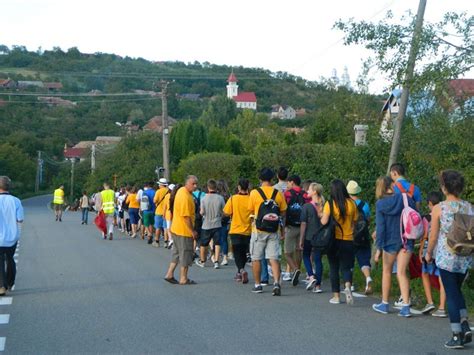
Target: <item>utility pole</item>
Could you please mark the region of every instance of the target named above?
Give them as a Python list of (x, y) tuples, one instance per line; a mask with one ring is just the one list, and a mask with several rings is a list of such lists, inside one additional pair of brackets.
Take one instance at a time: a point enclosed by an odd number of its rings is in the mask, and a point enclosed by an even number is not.
[(39, 190), (40, 183), (41, 177), (41, 151), (38, 151), (37, 166), (36, 176), (35, 185), (35, 192), (36, 194)]
[(167, 100), (167, 88), (170, 82), (165, 81), (161, 81), (162, 89), (161, 95), (162, 97), (162, 130), (163, 136), (162, 134), (163, 148), (163, 158), (164, 176), (169, 182), (170, 176), (169, 153), (169, 130), (168, 123)]
[(391, 149), (387, 171), (387, 175), (389, 175), (391, 165), (397, 161), (398, 154), (400, 149), (401, 133), (403, 121), (406, 115), (410, 87), (411, 87), (414, 74), (414, 70), (416, 59), (418, 52), (422, 33), (423, 21), (426, 4), (426, 0), (420, 0), (416, 20), (412, 41), (409, 54), (401, 99), (399, 112), (395, 123)]
[(71, 158), (71, 174), (70, 199), (69, 203), (72, 204), (73, 202), (74, 180), (74, 176), (75, 160), (76, 160), (75, 158)]
[(94, 174), (96, 167), (96, 146), (94, 143), (91, 148), (91, 173)]

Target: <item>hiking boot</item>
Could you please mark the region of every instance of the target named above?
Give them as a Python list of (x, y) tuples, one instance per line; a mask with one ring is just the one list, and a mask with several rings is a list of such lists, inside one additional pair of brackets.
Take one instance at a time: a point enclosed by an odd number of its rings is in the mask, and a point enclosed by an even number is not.
[(261, 293), (263, 292), (263, 288), (262, 285), (255, 285), (252, 289), (252, 291), (250, 292), (257, 293)]
[(301, 271), (297, 269), (293, 274), (291, 280), (293, 286), (297, 286), (297, 285), (299, 281), (299, 277), (301, 273)]
[(427, 314), (436, 308), (434, 305), (435, 304), (426, 304), (425, 306), (420, 312), (424, 314)]
[(446, 318), (447, 316), (447, 312), (444, 310), (439, 309), (437, 310), (431, 314), (431, 315), (435, 317)]
[(246, 272), (243, 268), (240, 273), (241, 273), (242, 278), (242, 282), (243, 284), (247, 284), (249, 280), (248, 279), (248, 275), (247, 270)]
[(389, 312), (389, 305), (390, 304), (381, 302), (381, 303), (372, 305), (372, 309), (377, 312), (383, 314), (388, 314)]
[(466, 344), (472, 342), (472, 333), (471, 329), (467, 320), (465, 320), (461, 322), (462, 336), (463, 340), (463, 344)]
[(272, 294), (274, 296), (281, 296), (281, 288), (279, 284), (277, 283), (275, 283), (273, 287)]
[(445, 347), (449, 349), (463, 349), (464, 347), (464, 346), (461, 333), (453, 333), (453, 335), (451, 339), (445, 343)]
[(406, 305), (403, 305), (398, 315), (399, 316), (407, 318), (412, 316), (410, 309), (410, 306)]
[(199, 259), (195, 259), (195, 264), (200, 267), (203, 268), (205, 267), (205, 262), (204, 262)]
[(242, 277), (241, 273), (237, 272), (235, 276), (234, 277), (234, 281), (238, 282), (242, 282)]

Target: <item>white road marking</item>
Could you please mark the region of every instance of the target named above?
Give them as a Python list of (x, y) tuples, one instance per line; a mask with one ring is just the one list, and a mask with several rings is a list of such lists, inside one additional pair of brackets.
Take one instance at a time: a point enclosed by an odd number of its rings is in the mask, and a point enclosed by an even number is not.
[(9, 322), (10, 315), (8, 314), (0, 314), (0, 324), (8, 324)]
[(0, 337), (0, 351), (4, 351), (5, 349), (6, 337)]
[(0, 297), (0, 305), (11, 305), (12, 303), (13, 298), (11, 297)]

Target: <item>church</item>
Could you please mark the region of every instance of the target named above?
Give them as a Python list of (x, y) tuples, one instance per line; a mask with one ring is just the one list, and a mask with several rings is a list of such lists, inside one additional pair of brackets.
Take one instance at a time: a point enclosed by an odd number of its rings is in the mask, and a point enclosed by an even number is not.
[(235, 75), (232, 71), (227, 80), (228, 83), (227, 88), (227, 97), (234, 100), (236, 103), (237, 108), (257, 110), (257, 101), (256, 96), (254, 92), (243, 92), (239, 93), (238, 90), (237, 79)]

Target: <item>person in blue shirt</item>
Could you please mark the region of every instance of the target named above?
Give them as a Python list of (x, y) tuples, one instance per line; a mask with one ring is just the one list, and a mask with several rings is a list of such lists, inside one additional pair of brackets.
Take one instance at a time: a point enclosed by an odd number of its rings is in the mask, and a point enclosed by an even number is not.
[[(147, 229), (148, 239), (148, 244), (152, 244), (153, 240), (153, 235), (154, 219), (155, 211), (156, 207), (153, 201), (155, 195), (155, 191), (153, 188), (154, 182), (145, 183), (143, 192), (142, 193), (141, 203), (141, 207), (143, 215), (143, 226)], [(148, 199), (148, 203), (146, 207), (143, 202), (143, 198), (145, 195)], [(147, 210), (143, 208), (148, 207)]]
[(410, 183), (405, 177), (406, 171), (404, 166), (400, 163), (393, 163), (390, 168), (390, 176), (393, 182), (393, 192), (399, 194), (406, 193), (415, 201), (416, 208), (419, 212), (422, 200), (422, 196), (419, 187), (414, 184)]
[[(367, 230), (367, 242), (362, 245), (355, 245), (355, 256), (360, 268), (366, 279), (365, 294), (372, 294), (373, 290), (372, 289), (371, 266), (370, 260), (372, 255), (371, 251), (370, 236), (368, 229)], [(361, 200), (358, 196), (362, 190), (356, 181), (350, 180), (346, 187), (351, 199), (355, 202), (360, 214), (362, 213), (367, 224), (370, 224), (370, 208), (368, 203)]]
[(20, 224), (24, 219), (24, 213), (22, 205), (19, 199), (13, 196), (9, 192), (12, 181), (6, 176), (0, 176), (0, 296), (6, 295), (7, 290), (12, 290), (14, 286), (16, 274), (16, 264), (14, 259), (14, 255), (18, 241), (20, 237)]

